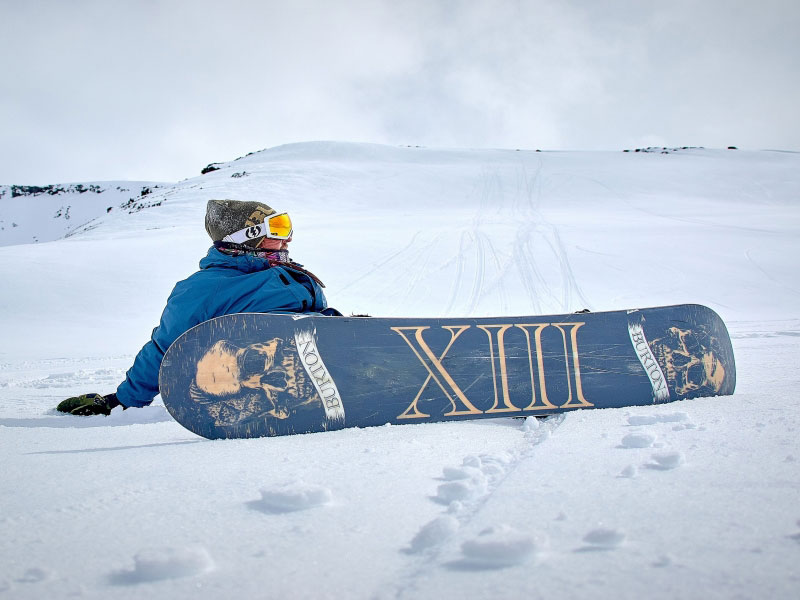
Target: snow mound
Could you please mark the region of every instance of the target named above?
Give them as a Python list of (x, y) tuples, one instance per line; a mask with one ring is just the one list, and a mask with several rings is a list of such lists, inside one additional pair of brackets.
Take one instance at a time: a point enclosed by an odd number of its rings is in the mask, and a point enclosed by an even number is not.
[(685, 462), (685, 458), (682, 452), (676, 451), (668, 451), (670, 452), (657, 453), (652, 455), (652, 462), (647, 464), (646, 466), (651, 469), (662, 470), (669, 470), (677, 468)]
[(543, 535), (536, 537), (530, 534), (519, 531), (508, 525), (503, 524), (484, 529), (478, 536), (463, 543), (461, 547), (463, 558), (456, 564), (461, 568), (488, 569), (495, 569), (507, 567), (523, 563), (534, 553), (542, 548), (546, 542)]
[[(464, 458), (460, 467), (444, 467), (442, 477), (446, 482), (439, 485), (433, 500), (441, 504), (450, 505), (453, 510), (466, 503), (473, 503), (487, 494), (494, 483), (503, 476), (514, 462), (514, 458), (509, 453), (497, 453), (499, 454), (471, 455)], [(452, 506), (457, 502), (459, 506)]]
[(647, 448), (652, 446), (655, 440), (655, 436), (648, 433), (632, 433), (623, 437), (621, 441), (620, 447), (628, 449), (635, 448)]
[(485, 478), (477, 479), (462, 481), (450, 482), (440, 485), (437, 490), (436, 499), (439, 502), (447, 505), (455, 501), (464, 502), (472, 499), (485, 493), (487, 488)]
[(459, 523), (457, 519), (448, 515), (444, 515), (431, 521), (423, 526), (414, 537), (409, 544), (409, 553), (418, 553), (441, 544), (459, 530)]
[(540, 429), (539, 419), (533, 416), (529, 416), (525, 418), (522, 429), (526, 433), (536, 431)]
[(112, 574), (111, 583), (118, 585), (132, 585), (163, 580), (195, 576), (209, 571), (214, 568), (214, 564), (207, 550), (201, 546), (180, 547), (165, 547), (142, 550), (134, 556), (134, 566), (132, 570), (122, 571)]
[(261, 490), (262, 499), (248, 503), (251, 507), (262, 512), (275, 514), (299, 511), (329, 504), (332, 500), (332, 491), (326, 487), (300, 482), (296, 482), (275, 488)]
[(618, 529), (601, 527), (591, 530), (584, 536), (583, 540), (588, 545), (581, 550), (606, 549), (612, 549), (621, 545), (624, 541), (626, 537), (625, 533)]
[(443, 478), (447, 480), (479, 479), (484, 477), (482, 471), (477, 468), (469, 466), (463, 466), (459, 468), (455, 467), (443, 467)]

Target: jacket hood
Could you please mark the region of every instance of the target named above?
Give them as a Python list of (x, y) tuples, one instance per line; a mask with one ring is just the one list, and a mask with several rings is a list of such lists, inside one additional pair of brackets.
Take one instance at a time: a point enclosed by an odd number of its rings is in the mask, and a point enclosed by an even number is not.
[(232, 256), (224, 253), (218, 250), (214, 247), (211, 247), (206, 256), (200, 261), (199, 265), (201, 269), (207, 269), (213, 267), (235, 269), (245, 273), (250, 273), (265, 270), (270, 268), (269, 261), (251, 255)]

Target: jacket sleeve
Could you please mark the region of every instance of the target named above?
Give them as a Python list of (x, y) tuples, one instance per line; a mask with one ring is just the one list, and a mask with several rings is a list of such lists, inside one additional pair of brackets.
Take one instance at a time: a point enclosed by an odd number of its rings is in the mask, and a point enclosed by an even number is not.
[(149, 405), (159, 392), (158, 383), (160, 365), (166, 350), (184, 332), (208, 318), (204, 300), (206, 296), (190, 293), (191, 287), (185, 280), (176, 285), (168, 300), (158, 326), (153, 330), (150, 341), (145, 344), (137, 355), (132, 366), (127, 372), (125, 381), (119, 385), (116, 392), (118, 400), (126, 407), (141, 407)]

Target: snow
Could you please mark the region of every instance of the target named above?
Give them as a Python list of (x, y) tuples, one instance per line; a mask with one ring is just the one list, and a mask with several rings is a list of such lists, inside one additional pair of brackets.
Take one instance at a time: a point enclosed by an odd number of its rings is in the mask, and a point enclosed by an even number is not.
[(267, 513), (280, 513), (297, 511), (325, 505), (330, 503), (332, 499), (332, 491), (324, 486), (311, 485), (296, 481), (285, 484), (273, 489), (261, 489), (261, 499), (250, 503), (251, 508)]
[[(800, 153), (682, 148), (663, 152), (544, 152), (505, 150), (454, 151), (327, 142), (282, 146), (219, 165), (220, 170), (175, 184), (156, 184), (134, 211), (103, 182), (84, 182), (106, 190), (54, 199), (90, 226), (66, 229), (51, 196), (0, 197), (0, 221), (20, 220), (11, 237), (0, 231), (0, 327), (4, 342), (0, 354), (0, 598), (284, 598), (721, 598), (748, 597), (796, 598), (800, 592), (800, 452), (796, 357), (800, 349), (798, 257), (800, 249)], [(82, 419), (53, 412), (59, 400), (80, 392), (112, 392), (156, 323), (173, 283), (193, 272), (209, 245), (202, 223), (208, 198), (257, 199), (291, 212), (297, 229), (291, 253), (326, 282), (329, 302), (344, 312), (410, 316), (524, 315), (695, 302), (712, 306), (729, 324), (737, 359), (737, 394), (631, 409), (588, 410), (555, 417), (377, 427), (270, 439), (206, 441), (173, 422), (159, 400), (147, 408)]]
[(24, 186), (0, 185), (0, 246), (51, 241), (93, 228), (97, 218), (112, 211), (135, 212), (150, 204), (146, 197), (161, 185), (154, 182), (91, 182), (93, 183), (58, 184), (43, 186)]

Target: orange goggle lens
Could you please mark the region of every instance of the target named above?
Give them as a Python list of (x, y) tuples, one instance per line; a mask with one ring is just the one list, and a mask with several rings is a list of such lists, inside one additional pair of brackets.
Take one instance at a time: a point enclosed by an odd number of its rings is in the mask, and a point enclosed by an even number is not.
[(267, 223), (269, 232), (266, 236), (275, 239), (288, 239), (292, 234), (292, 223), (288, 213), (280, 213), (280, 214), (269, 216)]

